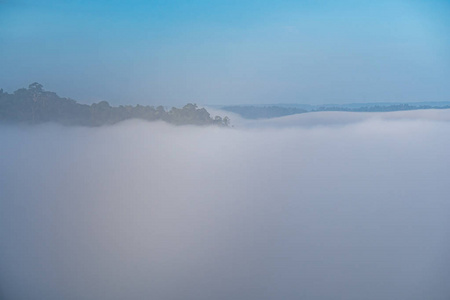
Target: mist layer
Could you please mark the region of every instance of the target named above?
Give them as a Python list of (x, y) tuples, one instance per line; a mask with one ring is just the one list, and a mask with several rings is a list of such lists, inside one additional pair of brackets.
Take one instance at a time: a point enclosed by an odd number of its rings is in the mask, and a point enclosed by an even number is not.
[(248, 123), (232, 128), (191, 127), (133, 121), (100, 128), (63, 127), (49, 124), (31, 127), (0, 127), (0, 286), (5, 299), (264, 299), (448, 299), (450, 275), (450, 167), (450, 112), (443, 111), (437, 116), (428, 111), (409, 114), (373, 114), (319, 113)]

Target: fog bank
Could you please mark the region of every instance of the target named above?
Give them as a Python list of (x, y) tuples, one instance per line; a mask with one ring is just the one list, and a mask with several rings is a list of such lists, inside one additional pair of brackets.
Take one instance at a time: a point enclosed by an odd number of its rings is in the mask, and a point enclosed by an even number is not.
[(234, 128), (194, 127), (132, 121), (108, 127), (93, 128), (63, 127), (49, 124), (32, 127), (0, 127), (0, 287), (6, 300), (50, 299), (155, 299), (313, 299), (393, 299), (397, 300), (448, 299), (450, 295), (450, 143), (450, 110), (430, 111), (390, 113), (313, 113), (262, 121), (242, 122)]

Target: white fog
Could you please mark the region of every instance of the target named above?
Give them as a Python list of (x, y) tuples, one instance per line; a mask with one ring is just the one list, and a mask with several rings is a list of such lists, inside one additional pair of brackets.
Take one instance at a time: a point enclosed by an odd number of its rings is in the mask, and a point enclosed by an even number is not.
[(385, 113), (354, 113), (332, 112), (312, 113), (262, 121), (243, 121), (232, 115), (233, 128), (174, 126), (159, 122), (129, 121), (99, 128), (67, 127), (51, 124), (32, 126), (1, 126), (0, 169), (0, 290), (4, 299), (24, 300), (39, 299), (110, 300), (128, 299), (239, 300), (286, 299), (400, 300), (449, 299), (450, 286), (450, 110), (426, 110), (422, 111)]

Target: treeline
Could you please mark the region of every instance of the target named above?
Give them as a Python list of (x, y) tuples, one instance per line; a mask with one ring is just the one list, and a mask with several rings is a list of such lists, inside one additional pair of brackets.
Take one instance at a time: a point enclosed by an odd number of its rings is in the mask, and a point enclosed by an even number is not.
[(53, 122), (65, 125), (94, 126), (109, 125), (130, 119), (141, 119), (149, 121), (156, 121), (160, 120), (177, 125), (207, 125), (228, 126), (230, 121), (228, 117), (221, 118), (219, 115), (213, 119), (205, 108), (198, 108), (196, 104), (188, 104), (181, 108), (174, 107), (167, 111), (161, 106), (156, 107), (138, 105), (134, 106), (128, 105), (124, 106), (112, 107), (108, 102), (104, 101), (90, 105), (77, 103), (76, 101), (68, 98), (62, 98), (53, 92), (45, 91), (40, 83), (32, 83), (27, 89), (23, 88), (16, 90), (13, 94), (6, 93), (0, 88), (0, 121), (4, 123), (23, 123), (36, 124), (48, 122)]

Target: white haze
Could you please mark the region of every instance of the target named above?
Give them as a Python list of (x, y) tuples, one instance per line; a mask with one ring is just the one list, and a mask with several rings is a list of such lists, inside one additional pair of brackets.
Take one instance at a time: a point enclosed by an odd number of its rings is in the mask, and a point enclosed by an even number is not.
[(55, 125), (0, 127), (0, 286), (5, 300), (55, 299), (93, 300), (184, 299), (190, 300), (333, 299), (388, 299), (397, 300), (450, 299), (450, 110), (387, 113), (386, 114), (344, 113), (314, 113), (263, 121), (242, 122), (233, 128), (193, 127), (131, 121), (108, 127), (94, 128), (63, 127)]

